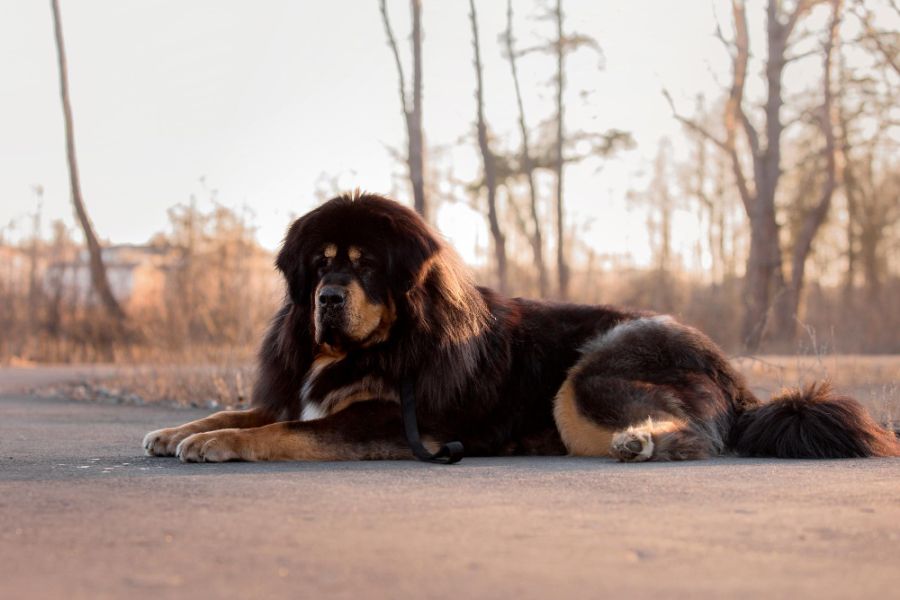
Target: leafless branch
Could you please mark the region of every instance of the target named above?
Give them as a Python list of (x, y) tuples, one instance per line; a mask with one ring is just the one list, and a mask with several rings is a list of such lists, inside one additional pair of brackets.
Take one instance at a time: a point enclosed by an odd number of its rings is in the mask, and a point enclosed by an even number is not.
[[(882, 56), (888, 66), (889, 66), (898, 74), (900, 74), (900, 64), (897, 59), (897, 53), (896, 49), (885, 44), (881, 38), (881, 32), (877, 31), (872, 23), (872, 18), (871, 11), (860, 4), (860, 10), (855, 10), (854, 13), (860, 21), (864, 29), (864, 39), (871, 41)], [(897, 6), (891, 3), (896, 12)]]
[(787, 21), (783, 26), (782, 35), (782, 39), (786, 40), (791, 34), (800, 18), (814, 6), (824, 1), (825, 0), (798, 0), (793, 11), (790, 14)]
[(821, 48), (814, 48), (807, 51), (798, 53), (790, 56), (786, 56), (784, 59), (785, 64), (798, 61), (811, 56), (816, 56), (821, 52)]
[(742, 125), (748, 140), (754, 160), (757, 160), (760, 155), (760, 143), (758, 133), (741, 106), (738, 106), (738, 110)]
[(677, 111), (672, 97), (668, 90), (663, 89), (662, 94), (666, 99), (672, 111), (673, 117), (689, 129), (699, 134), (713, 143), (721, 149), (727, 152), (728, 148), (725, 142), (717, 137), (697, 122), (682, 115)]
[(391, 27), (386, 5), (386, 0), (379, 0), (380, 11), (388, 40), (390, 46), (394, 57), (399, 79), (399, 93), (401, 101), (401, 106), (405, 115), (409, 115), (409, 110), (406, 92), (405, 76), (396, 40)]

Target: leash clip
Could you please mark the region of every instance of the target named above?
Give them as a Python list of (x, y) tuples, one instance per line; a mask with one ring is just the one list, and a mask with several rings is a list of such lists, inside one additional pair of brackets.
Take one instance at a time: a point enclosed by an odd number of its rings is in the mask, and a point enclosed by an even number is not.
[(425, 448), (421, 441), (417, 422), (415, 402), (414, 385), (412, 378), (406, 377), (402, 382), (400, 388), (400, 394), (402, 417), (405, 432), (408, 443), (415, 457), (424, 462), (439, 464), (453, 464), (459, 462), (464, 455), (464, 448), (461, 442), (453, 441), (443, 444), (436, 453), (432, 453)]

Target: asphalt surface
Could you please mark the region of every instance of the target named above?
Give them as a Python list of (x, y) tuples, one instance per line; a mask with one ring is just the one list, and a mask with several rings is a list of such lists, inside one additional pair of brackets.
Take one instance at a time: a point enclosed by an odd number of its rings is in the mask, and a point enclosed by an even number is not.
[(558, 458), (468, 459), (450, 468), (412, 462), (252, 464), (191, 464), (142, 456), (140, 444), (144, 432), (199, 417), (202, 411), (89, 404), (9, 395), (0, 399), (0, 597), (5, 598), (488, 598), (803, 598), (900, 597), (900, 459), (829, 461), (776, 461), (724, 459), (686, 464), (618, 464), (607, 460)]

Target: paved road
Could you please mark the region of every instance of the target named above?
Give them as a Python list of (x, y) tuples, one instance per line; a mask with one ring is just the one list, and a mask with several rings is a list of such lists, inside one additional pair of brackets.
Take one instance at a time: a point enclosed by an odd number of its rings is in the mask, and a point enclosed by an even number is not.
[(5, 598), (410, 598), (762, 598), (900, 598), (900, 460), (789, 462), (725, 459), (691, 464), (625, 465), (590, 459), (467, 459), (454, 467), (435, 467), (412, 462), (370, 463), (182, 465), (173, 459), (143, 458), (138, 448), (144, 431), (199, 416), (197, 411), (99, 405), (23, 397), (0, 398), (0, 597)]

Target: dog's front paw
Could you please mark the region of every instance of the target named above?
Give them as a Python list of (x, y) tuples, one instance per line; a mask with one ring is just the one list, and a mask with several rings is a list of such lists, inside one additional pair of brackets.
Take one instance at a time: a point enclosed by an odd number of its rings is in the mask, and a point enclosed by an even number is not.
[(183, 462), (222, 462), (236, 460), (253, 460), (244, 456), (245, 445), (243, 438), (239, 430), (229, 429), (191, 435), (183, 440), (176, 446), (175, 455)]
[(174, 456), (177, 447), (179, 443), (192, 433), (180, 427), (175, 427), (156, 430), (148, 433), (143, 440), (143, 447), (147, 456)]

